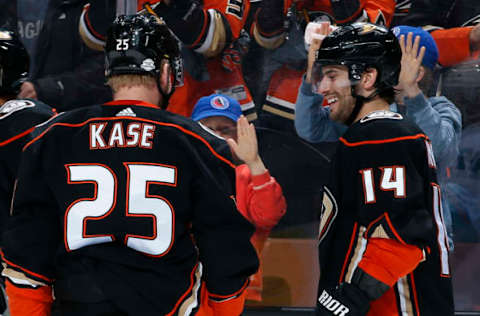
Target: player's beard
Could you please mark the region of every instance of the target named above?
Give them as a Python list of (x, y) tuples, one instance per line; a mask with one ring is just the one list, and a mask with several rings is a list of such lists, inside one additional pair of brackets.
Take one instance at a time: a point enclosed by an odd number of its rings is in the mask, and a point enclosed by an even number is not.
[(330, 105), (330, 119), (337, 122), (345, 124), (349, 118), (352, 112), (355, 105), (355, 98), (353, 98), (351, 94), (347, 95), (341, 95), (337, 96), (337, 101)]

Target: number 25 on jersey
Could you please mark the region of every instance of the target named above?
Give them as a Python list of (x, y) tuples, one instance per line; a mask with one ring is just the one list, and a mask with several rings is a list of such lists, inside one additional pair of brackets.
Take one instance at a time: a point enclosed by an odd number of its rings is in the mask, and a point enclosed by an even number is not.
[[(143, 217), (151, 218), (153, 223), (153, 236), (142, 236), (127, 234), (124, 241), (126, 246), (151, 256), (159, 257), (167, 253), (172, 245), (174, 229), (174, 214), (173, 207), (164, 197), (149, 195), (148, 190), (150, 184), (154, 184), (176, 186), (176, 167), (150, 163), (132, 163), (124, 162), (127, 174), (127, 191), (125, 216), (130, 217)], [(76, 184), (89, 183), (94, 184), (95, 189), (94, 198), (81, 198), (73, 202), (66, 211), (64, 227), (66, 249), (70, 251), (94, 244), (113, 242), (115, 237), (111, 234), (86, 235), (86, 226), (89, 220), (98, 220), (108, 217), (115, 209), (118, 197), (117, 192), (118, 181), (117, 177), (111, 168), (102, 164), (69, 164), (65, 166), (67, 173), (67, 180), (69, 184)]]

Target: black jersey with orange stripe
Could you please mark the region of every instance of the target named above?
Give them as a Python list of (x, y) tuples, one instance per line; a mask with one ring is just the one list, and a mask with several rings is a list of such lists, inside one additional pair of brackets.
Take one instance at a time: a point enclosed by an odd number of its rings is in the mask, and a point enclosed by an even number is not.
[(44, 283), (53, 284), (56, 298), (87, 302), (109, 300), (129, 315), (195, 315), (199, 305), (201, 280), (204, 280), (209, 293), (224, 297), (235, 296), (244, 289), (248, 276), (256, 271), (258, 264), (257, 256), (249, 240), (254, 227), (237, 212), (233, 197), (235, 173), (225, 143), (188, 119), (162, 110), (153, 105), (138, 101), (115, 101), (102, 105), (92, 106), (61, 114), (42, 127), (25, 147), (13, 204), (13, 216), (5, 235), (4, 259), (16, 276), (9, 279), (15, 283), (21, 274), (26, 284)]
[(1, 239), (1, 233), (8, 217), (15, 179), (22, 149), (26, 142), (30, 140), (30, 134), (34, 129), (36, 125), (45, 121), (54, 115), (54, 109), (43, 103), (38, 101), (27, 99), (29, 100), (9, 100), (0, 107), (0, 130), (2, 130), (0, 137), (0, 165), (2, 176), (0, 180), (0, 241)]
[[(331, 176), (324, 192), (321, 222), (319, 232), (319, 251), (321, 278), (319, 284), (319, 293), (344, 282), (350, 283), (365, 282), (354, 277), (360, 272), (369, 274), (370, 297), (381, 296), (372, 300), (368, 315), (453, 315), (453, 300), (448, 257), (448, 248), (440, 200), (440, 189), (436, 180), (435, 163), (429, 139), (414, 123), (403, 118), (400, 114), (387, 111), (378, 111), (371, 113), (352, 125), (340, 139), (332, 166)], [(406, 261), (401, 264), (383, 259), (396, 257)], [(378, 247), (379, 240), (384, 244)]]

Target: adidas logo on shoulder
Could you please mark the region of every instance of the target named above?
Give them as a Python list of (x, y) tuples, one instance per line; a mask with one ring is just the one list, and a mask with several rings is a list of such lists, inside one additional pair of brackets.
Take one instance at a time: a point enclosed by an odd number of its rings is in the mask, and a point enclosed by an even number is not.
[(127, 116), (136, 117), (136, 115), (134, 111), (129, 107), (127, 107), (116, 114), (117, 117), (122, 116)]

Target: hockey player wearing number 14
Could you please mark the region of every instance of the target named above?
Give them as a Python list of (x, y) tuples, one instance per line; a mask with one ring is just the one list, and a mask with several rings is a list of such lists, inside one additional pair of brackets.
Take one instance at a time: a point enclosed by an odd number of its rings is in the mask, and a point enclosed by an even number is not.
[(317, 315), (367, 316), (454, 315), (453, 299), (446, 234), (442, 215), (440, 189), (436, 179), (436, 166), (429, 138), (415, 125), (400, 114), (389, 111), (400, 72), (401, 49), (397, 39), (393, 33), (382, 27), (367, 23), (356, 23), (340, 27), (326, 37), (317, 52), (312, 73), (312, 85), (330, 104), (330, 118), (349, 127), (340, 140), (332, 163), (330, 180), (325, 187), (319, 232), (320, 277), (317, 304)]
[(118, 16), (108, 33), (106, 44), (106, 74), (114, 94), (114, 101), (60, 114), (45, 126), (25, 145), (14, 195), (11, 220), (4, 235), (4, 260), (7, 266), (3, 273), (7, 278), (7, 291), (11, 316), (45, 316), (51, 314), (51, 304), (54, 296), (59, 314), (67, 316), (86, 315), (146, 316), (159, 315), (234, 316), (242, 313), (248, 279), (258, 268), (258, 258), (249, 240), (255, 228), (236, 210), (234, 195), (235, 168), (228, 155), (218, 150), (224, 143), (208, 133), (191, 120), (162, 110), (173, 90), (173, 83), (181, 79), (178, 43), (167, 27), (154, 17), (134, 16)]

